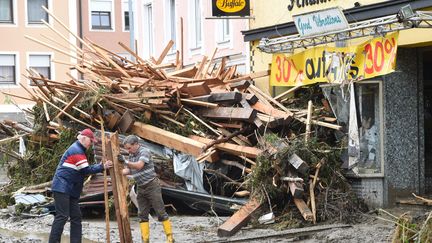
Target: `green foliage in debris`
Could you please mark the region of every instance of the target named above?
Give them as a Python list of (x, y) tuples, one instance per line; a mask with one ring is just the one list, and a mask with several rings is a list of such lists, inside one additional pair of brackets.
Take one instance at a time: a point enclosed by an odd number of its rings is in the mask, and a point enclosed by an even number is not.
[(10, 164), (8, 170), (8, 174), (11, 181), (8, 191), (11, 192), (22, 187), (47, 182), (51, 180), (62, 155), (67, 148), (76, 140), (76, 132), (71, 130), (63, 130), (59, 135), (59, 140), (52, 144), (29, 142), (28, 147), (28, 151), (30, 151), (23, 159)]

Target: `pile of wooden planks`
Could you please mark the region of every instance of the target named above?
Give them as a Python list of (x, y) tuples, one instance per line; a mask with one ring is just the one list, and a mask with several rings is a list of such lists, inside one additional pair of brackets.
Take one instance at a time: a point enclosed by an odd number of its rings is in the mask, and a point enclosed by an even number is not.
[[(244, 171), (245, 175), (252, 173), (257, 165), (256, 158), (264, 152), (274, 154), (278, 152), (277, 148), (269, 149), (261, 147), (256, 135), (265, 133), (268, 129), (279, 130), (287, 128), (293, 123), (302, 124), (306, 141), (311, 137), (311, 125), (338, 130), (342, 128), (338, 125), (320, 120), (310, 102), (308, 109), (288, 109), (282, 102), (283, 98), (300, 88), (296, 87), (276, 97), (272, 97), (254, 85), (254, 78), (269, 76), (268, 71), (250, 74), (238, 74), (235, 66), (228, 66), (225, 57), (216, 62), (217, 48), (210, 57), (203, 56), (202, 60), (194, 65), (184, 67), (182, 61), (178, 57), (173, 63), (163, 61), (174, 42), (169, 42), (163, 52), (156, 58), (145, 60), (122, 43), (118, 43), (134, 60), (127, 59), (88, 40), (83, 40), (76, 36), (77, 41), (82, 45), (83, 50), (75, 43), (69, 42), (70, 49), (61, 49), (28, 35), (27, 38), (76, 59), (76, 63), (55, 62), (68, 65), (71, 71), (68, 80), (51, 80), (32, 70), (27, 70), (25, 77), (31, 81), (33, 89), (24, 88), (28, 93), (28, 97), (12, 93), (5, 93), (6, 95), (35, 101), (38, 110), (24, 110), (33, 117), (33, 122), (44, 126), (44, 134), (48, 139), (55, 139), (60, 130), (67, 128), (87, 127), (100, 130), (102, 123), (108, 131), (126, 134), (134, 134), (142, 138), (175, 150), (195, 156), (198, 162), (219, 162)], [(292, 165), (290, 170), (277, 171), (280, 182), (287, 185), (296, 205), (306, 221), (316, 221), (313, 193), (321, 164), (315, 167), (313, 181), (309, 186), (305, 186), (301, 177), (308, 177), (309, 165), (294, 153), (286, 162)], [(310, 210), (304, 200), (304, 188), (310, 188)], [(0, 128), (6, 131), (13, 126), (20, 129), (18, 124), (12, 122)], [(261, 205), (254, 198), (253, 205), (254, 211)], [(226, 175), (218, 175), (230, 180), (235, 181)], [(235, 195), (250, 195), (247, 191)], [(231, 225), (233, 230), (239, 228)], [(32, 130), (24, 130), (30, 134)], [(248, 219), (247, 215), (240, 218)]]

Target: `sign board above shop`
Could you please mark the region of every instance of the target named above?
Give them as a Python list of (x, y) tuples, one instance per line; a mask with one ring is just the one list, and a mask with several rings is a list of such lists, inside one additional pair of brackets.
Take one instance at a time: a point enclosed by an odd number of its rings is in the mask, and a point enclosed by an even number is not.
[(212, 16), (215, 17), (241, 17), (250, 16), (250, 0), (212, 0)]
[(309, 36), (341, 30), (347, 29), (349, 26), (344, 14), (340, 8), (336, 7), (323, 10), (312, 12), (305, 14), (293, 16), (293, 20), (299, 33), (301, 37)]
[(311, 84), (319, 82), (339, 83), (345, 81), (367, 79), (378, 76), (387, 74), (394, 71), (396, 59), (398, 31), (387, 35), (374, 38), (357, 45), (351, 45), (347, 47), (333, 47), (323, 46), (311, 48), (299, 53), (292, 55), (288, 55), (284, 53), (274, 54), (272, 59), (270, 79), (270, 85), (275, 86), (298, 86)]

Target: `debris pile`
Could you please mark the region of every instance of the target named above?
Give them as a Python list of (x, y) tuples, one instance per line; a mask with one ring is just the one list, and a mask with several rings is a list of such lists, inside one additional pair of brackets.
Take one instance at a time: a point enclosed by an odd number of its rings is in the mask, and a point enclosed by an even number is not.
[[(31, 109), (24, 110), (29, 120), (29, 126), (10, 121), (0, 122), (0, 131), (6, 138), (0, 140), (1, 144), (26, 140), (27, 153), (18, 154), (2, 146), (1, 151), (19, 160), (8, 169), (12, 180), (7, 192), (11, 192), (21, 187), (49, 181), (65, 148), (73, 141), (77, 131), (85, 127), (99, 130), (103, 126), (107, 131), (118, 132), (123, 135), (134, 134), (145, 139), (145, 146), (154, 146), (154, 159), (165, 187), (178, 188), (183, 182), (176, 171), (176, 161), (183, 161), (178, 156), (190, 156), (187, 160), (201, 170), (202, 193), (227, 197), (250, 197), (249, 203), (242, 206), (257, 209), (268, 203), (271, 213), (275, 204), (281, 212), (299, 212), (304, 221), (313, 222), (335, 219), (348, 220), (347, 214), (358, 209), (357, 202), (340, 170), (341, 141), (337, 141), (331, 132), (341, 130), (317, 87), (295, 87), (273, 98), (255, 86), (253, 79), (268, 76), (268, 71), (243, 75), (236, 73), (236, 66), (227, 66), (226, 57), (216, 62), (217, 48), (209, 59), (206, 55), (195, 65), (184, 67), (178, 51), (175, 63), (164, 62), (165, 57), (174, 44), (171, 40), (158, 58), (144, 60), (123, 44), (119, 43), (131, 56), (133, 60), (122, 57), (90, 41), (79, 40), (85, 47), (85, 51), (73, 45), (73, 49), (64, 51), (77, 53), (77, 64), (62, 63), (79, 73), (79, 79), (68, 73), (69, 80), (52, 80), (30, 69), (26, 75), (34, 89), (25, 88), (29, 98), (16, 94), (4, 93), (9, 96), (32, 100), (36, 105)], [(101, 159), (101, 147), (98, 143), (88, 156)], [(247, 220), (251, 210), (246, 212), (246, 217), (233, 223), (238, 225)], [(193, 182), (187, 190), (199, 191)], [(31, 37), (27, 37), (41, 44), (50, 45)], [(229, 234), (235, 232), (234, 227), (225, 231)], [(298, 210), (290, 210), (294, 205)], [(279, 220), (284, 220), (285, 214)]]

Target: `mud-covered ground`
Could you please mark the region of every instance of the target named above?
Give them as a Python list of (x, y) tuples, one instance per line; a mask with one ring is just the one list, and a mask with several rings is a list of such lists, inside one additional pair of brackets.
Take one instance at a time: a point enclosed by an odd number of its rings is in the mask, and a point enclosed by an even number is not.
[[(234, 236), (225, 240), (232, 240), (240, 238), (246, 239), (241, 242), (289, 242), (300, 240), (304, 242), (388, 242), (393, 228), (393, 224), (371, 219), (369, 222), (355, 225), (348, 228), (342, 228), (323, 231), (314, 235), (304, 238), (277, 237), (269, 239), (259, 239), (253, 240), (253, 237), (281, 232), (266, 228), (254, 229), (246, 227), (239, 232)], [(50, 228), (53, 216), (49, 215), (41, 218), (33, 218), (29, 219), (15, 218), (3, 219), (0, 223), (0, 242), (47, 242)], [(171, 218), (176, 242), (222, 242), (226, 239), (217, 237), (217, 219), (213, 217), (181, 216), (175, 216)], [(85, 219), (83, 222), (83, 242), (91, 243), (96, 242), (105, 242), (106, 233), (105, 228), (105, 222), (101, 219)], [(165, 237), (162, 227), (158, 222), (151, 221), (151, 242), (165, 242)], [(134, 242), (141, 242), (138, 222), (136, 218), (132, 218), (131, 223), (132, 233)], [(117, 226), (115, 221), (110, 221), (111, 242), (119, 242)], [(64, 236), (62, 242), (69, 242), (69, 223), (65, 227)]]
[[(271, 234), (281, 233), (281, 231), (273, 230), (271, 225), (265, 226), (269, 228), (253, 228), (250, 226), (245, 227), (231, 238), (218, 238), (217, 233), (218, 225), (222, 223), (226, 218), (207, 217), (199, 216), (172, 216), (173, 229), (176, 242), (294, 242), (362, 242), (390, 242), (393, 231), (395, 227), (393, 223), (377, 219), (375, 212), (364, 216), (361, 223), (344, 228), (336, 228), (327, 230), (301, 237), (294, 238), (290, 236), (283, 236), (264, 239), (253, 239), (256, 237)], [(47, 242), (53, 216), (48, 215), (40, 218), (31, 218), (3, 217), (0, 221), (0, 242)], [(105, 229), (106, 225), (103, 219), (83, 219), (83, 242), (91, 243), (96, 242), (105, 242), (106, 233)], [(151, 242), (165, 242), (165, 236), (161, 224), (151, 219)], [(132, 233), (134, 242), (141, 242), (140, 237), (138, 218), (132, 216), (131, 223)], [(110, 221), (110, 228), (111, 242), (119, 242), (118, 235), (118, 229), (116, 221)], [(62, 242), (69, 242), (69, 224), (66, 224)], [(413, 213), (419, 217), (426, 214), (428, 210), (417, 210), (415, 209)], [(396, 214), (409, 211), (411, 209), (400, 209), (392, 211)], [(239, 241), (236, 239), (244, 239)]]

